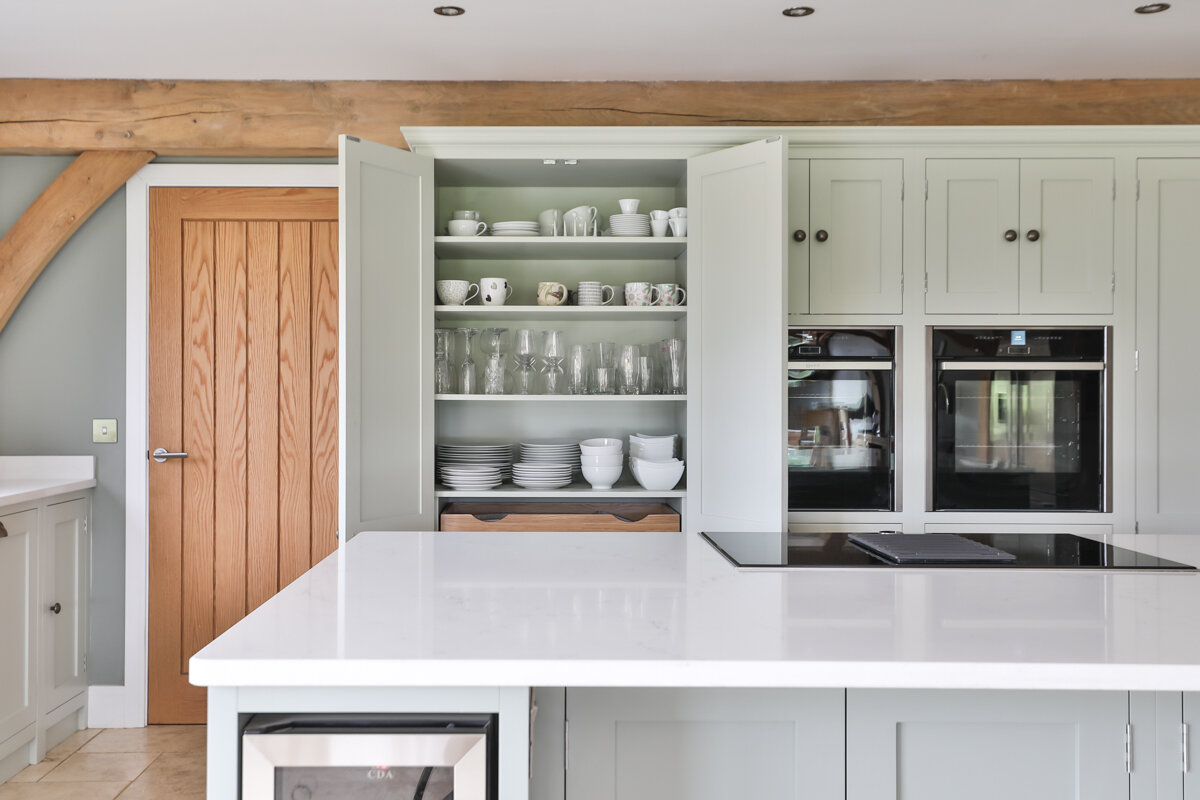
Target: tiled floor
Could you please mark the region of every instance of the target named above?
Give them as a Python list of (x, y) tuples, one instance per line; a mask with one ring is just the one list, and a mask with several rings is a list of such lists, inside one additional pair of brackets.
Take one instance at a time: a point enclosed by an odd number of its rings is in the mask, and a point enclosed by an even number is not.
[(43, 762), (26, 768), (0, 787), (0, 800), (182, 800), (205, 800), (205, 728), (201, 726), (152, 726), (132, 729), (93, 729), (78, 732), (50, 751)]

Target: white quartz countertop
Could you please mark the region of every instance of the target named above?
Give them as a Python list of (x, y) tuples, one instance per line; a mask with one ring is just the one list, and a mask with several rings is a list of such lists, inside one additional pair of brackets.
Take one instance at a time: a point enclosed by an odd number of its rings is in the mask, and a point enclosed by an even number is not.
[[(737, 570), (695, 534), (473, 533), (362, 533), (190, 659), (190, 680), (204, 686), (647, 686), (1200, 690), (1200, 573), (1088, 572), (987, 569)], [(1200, 537), (1114, 536), (1111, 543), (1193, 564), (1200, 563)]]
[(95, 487), (95, 456), (0, 456), (0, 508), (39, 500), (58, 495)]

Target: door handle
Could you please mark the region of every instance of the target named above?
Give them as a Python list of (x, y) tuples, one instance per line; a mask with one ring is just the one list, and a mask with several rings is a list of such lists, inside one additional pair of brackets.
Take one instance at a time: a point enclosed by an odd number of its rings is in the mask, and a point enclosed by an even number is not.
[(162, 447), (155, 449), (151, 455), (156, 462), (161, 463), (165, 462), (168, 459), (179, 459), (188, 458), (188, 452), (168, 452)]
[(61, 614), (62, 607), (60, 603), (57, 602), (52, 605), (48, 609), (56, 615)]

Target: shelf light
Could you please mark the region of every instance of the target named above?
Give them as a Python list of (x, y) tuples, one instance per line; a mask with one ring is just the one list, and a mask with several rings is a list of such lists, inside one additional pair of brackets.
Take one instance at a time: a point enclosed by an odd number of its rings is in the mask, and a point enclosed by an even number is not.
[(433, 9), (434, 13), (441, 16), (450, 17), (456, 17), (465, 14), (465, 9), (459, 6), (448, 5), (446, 6), (438, 6)]
[(1134, 9), (1136, 14), (1153, 14), (1162, 12), (1167, 10), (1170, 8), (1170, 4), (1165, 2), (1157, 2), (1139, 6)]
[(784, 8), (782, 14), (787, 17), (805, 17), (814, 14), (816, 9), (806, 6)]

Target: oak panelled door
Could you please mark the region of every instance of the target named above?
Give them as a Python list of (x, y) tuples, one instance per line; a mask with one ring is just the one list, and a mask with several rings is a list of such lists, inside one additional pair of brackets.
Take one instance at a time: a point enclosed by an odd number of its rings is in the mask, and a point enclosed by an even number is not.
[(336, 548), (337, 514), (337, 336), (338, 202), (335, 188), (152, 188), (150, 191), (149, 446), (182, 456), (149, 463), (149, 609), (148, 722), (153, 723), (197, 723), (205, 721), (205, 691), (188, 683), (188, 660), (193, 654)]

